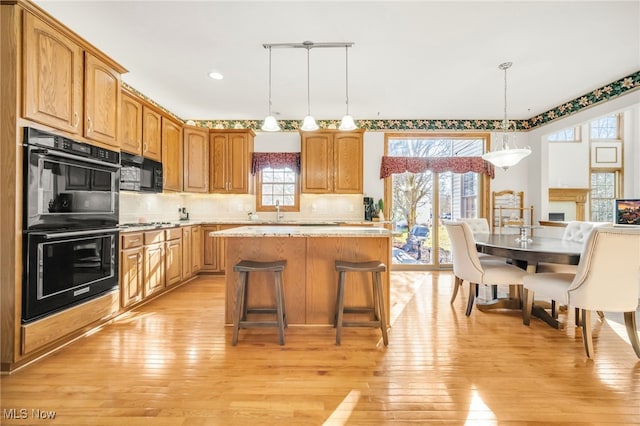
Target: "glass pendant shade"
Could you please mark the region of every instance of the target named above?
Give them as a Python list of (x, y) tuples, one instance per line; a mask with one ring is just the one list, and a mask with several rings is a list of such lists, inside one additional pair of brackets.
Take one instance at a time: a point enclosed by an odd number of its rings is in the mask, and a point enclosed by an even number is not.
[(311, 115), (307, 115), (304, 119), (303, 124), (301, 128), (301, 130), (306, 131), (313, 131), (318, 129), (319, 128), (315, 120)]
[(345, 131), (353, 130), (357, 129), (357, 127), (352, 116), (347, 114), (342, 119), (339, 129)]
[[(504, 70), (504, 119), (502, 125), (503, 131), (501, 147), (497, 150), (486, 153), (482, 156), (483, 159), (493, 164), (494, 166), (499, 167), (506, 171), (508, 168), (517, 164), (526, 157), (531, 154), (531, 150), (527, 148), (515, 149), (510, 148), (508, 133), (509, 127), (509, 122), (507, 119), (507, 80), (506, 75), (507, 69), (512, 66), (512, 62), (506, 62), (499, 65), (499, 69)], [(515, 131), (515, 125), (513, 127)]]
[(281, 129), (276, 119), (273, 115), (269, 115), (264, 119), (263, 124), (260, 130), (272, 132), (279, 131), (281, 130)]
[(514, 166), (524, 158), (531, 154), (531, 150), (523, 148), (524, 149), (510, 149), (507, 147), (499, 150), (487, 153), (482, 156), (483, 159), (506, 171), (510, 167)]

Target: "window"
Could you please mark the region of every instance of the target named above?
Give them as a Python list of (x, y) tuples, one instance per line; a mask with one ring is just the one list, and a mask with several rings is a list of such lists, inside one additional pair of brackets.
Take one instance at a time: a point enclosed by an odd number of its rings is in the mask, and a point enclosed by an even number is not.
[(256, 211), (274, 211), (277, 202), (281, 211), (299, 212), (299, 183), (298, 174), (289, 167), (276, 168), (266, 167), (257, 173), (257, 184)]
[(462, 183), (461, 204), (460, 206), (462, 218), (474, 218), (478, 217), (477, 204), (479, 183), (478, 182), (478, 174), (470, 172), (462, 175)]
[(604, 116), (590, 122), (590, 139), (619, 139), (619, 114)]
[(621, 159), (622, 155), (621, 125), (622, 121), (620, 113), (601, 117), (591, 121), (589, 125), (592, 151), (591, 158), (591, 221), (613, 222), (615, 201), (622, 193), (621, 184), (624, 170)]
[(618, 189), (618, 182), (619, 172), (615, 171), (609, 172), (591, 172), (591, 220), (602, 222), (614, 222), (614, 204), (617, 197)]
[(548, 136), (547, 140), (551, 142), (576, 142), (580, 141), (580, 132), (578, 127), (569, 128), (553, 133)]

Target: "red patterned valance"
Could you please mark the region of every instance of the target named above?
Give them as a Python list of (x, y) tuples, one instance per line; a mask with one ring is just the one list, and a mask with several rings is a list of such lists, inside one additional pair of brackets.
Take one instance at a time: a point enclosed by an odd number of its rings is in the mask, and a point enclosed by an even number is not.
[(388, 177), (393, 174), (397, 174), (406, 172), (417, 173), (422, 173), (426, 171), (430, 171), (439, 173), (444, 172), (464, 173), (471, 172), (481, 173), (494, 178), (495, 174), (493, 165), (479, 157), (407, 157), (383, 156), (381, 164), (380, 175), (381, 179)]
[(254, 176), (258, 172), (267, 167), (276, 168), (282, 168), (289, 167), (298, 174), (300, 171), (300, 152), (256, 152), (252, 154), (252, 167), (251, 172)]

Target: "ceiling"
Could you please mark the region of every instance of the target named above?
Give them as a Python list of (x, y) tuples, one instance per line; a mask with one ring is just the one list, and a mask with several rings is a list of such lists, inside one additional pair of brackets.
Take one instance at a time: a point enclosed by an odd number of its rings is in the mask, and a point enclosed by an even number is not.
[[(35, 3), (129, 70), (122, 80), (183, 119), (263, 119), (268, 113), (268, 52), (263, 43), (316, 42), (355, 42), (349, 50), (349, 87), (350, 113), (357, 119), (500, 119), (504, 109), (504, 74), (497, 65), (508, 60), (514, 63), (508, 71), (508, 118), (525, 120), (640, 69), (640, 0), (614, 1), (391, 1), (282, 1), (86, 1), (40, 0)], [(315, 49), (310, 49), (310, 108), (317, 119), (339, 119), (345, 112), (345, 48)], [(272, 108), (278, 119), (302, 119), (307, 112), (307, 49), (273, 49), (272, 54)], [(223, 73), (224, 80), (212, 80), (207, 76), (212, 69)]]

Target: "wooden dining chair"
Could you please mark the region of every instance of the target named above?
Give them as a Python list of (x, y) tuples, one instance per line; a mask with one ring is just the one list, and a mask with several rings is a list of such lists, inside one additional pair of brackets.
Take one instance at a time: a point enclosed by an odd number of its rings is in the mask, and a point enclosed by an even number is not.
[(636, 315), (640, 293), (640, 228), (598, 227), (592, 230), (585, 244), (585, 248), (580, 258), (576, 274), (558, 273), (538, 273), (529, 275), (524, 278), (524, 286), (525, 302), (523, 312), (523, 324), (529, 325), (534, 300), (539, 294), (556, 301), (577, 308), (576, 325), (582, 327), (585, 351), (588, 358), (592, 358), (594, 354), (591, 327), (591, 311), (623, 312), (627, 332), (632, 346), (636, 354), (640, 359), (640, 343), (636, 323)]
[(470, 283), (468, 303), (465, 314), (469, 316), (472, 310), (478, 284), (493, 285), (523, 285), (523, 277), (528, 273), (519, 267), (503, 262), (497, 262), (493, 260), (484, 261), (480, 259), (470, 227), (467, 223), (456, 221), (444, 223), (450, 239), (453, 261), (453, 274), (459, 282), (454, 283), (454, 290), (456, 294), (463, 280)]

